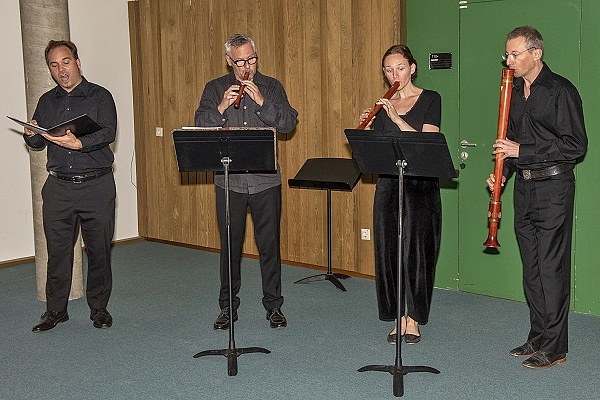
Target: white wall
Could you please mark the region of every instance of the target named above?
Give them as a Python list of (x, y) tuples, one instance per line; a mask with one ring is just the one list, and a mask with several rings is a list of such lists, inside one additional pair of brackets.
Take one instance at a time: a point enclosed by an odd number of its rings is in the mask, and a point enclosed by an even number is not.
[[(127, 5), (127, 0), (69, 0), (69, 15), (71, 39), (78, 47), (83, 73), (88, 80), (106, 87), (113, 95), (117, 107), (118, 117), (117, 139), (112, 147), (115, 153), (115, 177), (117, 188), (117, 200), (115, 240), (137, 237), (137, 202), (135, 182), (133, 111)], [(0, 128), (1, 139), (0, 152), (0, 262), (34, 256), (29, 160), (27, 151), (20, 135), (16, 133), (19, 127), (3, 116), (8, 115), (22, 119), (26, 118), (25, 92), (19, 10), (19, 0), (1, 0), (0, 5), (0, 24), (4, 45), (4, 62), (0, 64)]]
[(69, 0), (69, 18), (71, 39), (77, 46), (84, 76), (90, 81), (102, 85), (112, 93), (117, 107), (118, 122), (117, 139), (112, 147), (115, 154), (114, 170), (117, 189), (117, 205), (115, 235), (115, 240), (138, 236), (137, 219), (137, 197), (135, 181), (133, 102), (129, 38), (129, 27), (127, 5), (127, 0)]
[(3, 61), (0, 65), (0, 131), (0, 261), (32, 256), (34, 252), (33, 239), (33, 221), (31, 201), (31, 192), (28, 151), (22, 138), (20, 126), (7, 119), (7, 115), (22, 119), (27, 118), (26, 112), (25, 89), (19, 8), (19, 0), (2, 0), (0, 4), (0, 28), (3, 39)]

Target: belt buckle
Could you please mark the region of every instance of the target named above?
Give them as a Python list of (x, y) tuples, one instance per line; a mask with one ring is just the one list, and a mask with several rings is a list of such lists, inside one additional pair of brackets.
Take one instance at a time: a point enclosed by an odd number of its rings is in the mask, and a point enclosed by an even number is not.
[(525, 181), (526, 180), (530, 180), (532, 179), (531, 170), (522, 170), (522, 175)]
[(73, 176), (72, 178), (72, 182), (76, 184), (80, 184), (81, 183), (85, 180), (85, 176)]

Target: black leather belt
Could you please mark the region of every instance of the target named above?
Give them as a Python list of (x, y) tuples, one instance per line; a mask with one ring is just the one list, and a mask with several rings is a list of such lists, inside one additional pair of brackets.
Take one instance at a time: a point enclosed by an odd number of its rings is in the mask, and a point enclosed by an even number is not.
[(79, 175), (70, 175), (60, 174), (53, 171), (49, 171), (49, 174), (59, 179), (76, 183), (81, 183), (87, 181), (92, 180), (112, 172), (112, 167), (108, 167), (103, 169), (90, 173)]
[(560, 164), (553, 166), (537, 170), (519, 169), (519, 173), (523, 178), (525, 180), (536, 180), (545, 178), (561, 174), (565, 172), (573, 170), (574, 164), (569, 163), (567, 164)]

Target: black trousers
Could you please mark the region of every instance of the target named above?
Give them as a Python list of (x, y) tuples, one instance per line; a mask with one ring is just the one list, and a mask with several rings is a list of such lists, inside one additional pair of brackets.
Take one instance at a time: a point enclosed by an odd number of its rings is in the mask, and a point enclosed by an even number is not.
[[(436, 264), (439, 253), (441, 238), (441, 202), (438, 178), (404, 178), (402, 267), (403, 266), (403, 293), (400, 300), (400, 305), (403, 315), (407, 315), (423, 326), (428, 323), (435, 276)], [(398, 177), (380, 175), (377, 182), (373, 210), (374, 224), (375, 270), (375, 283), (380, 320), (391, 321), (396, 319), (398, 307), (397, 291), (398, 275), (398, 208), (399, 202)]]
[[(255, 194), (243, 194), (230, 191), (230, 214), (231, 254), (233, 309), (237, 310), (240, 303), (238, 295), (241, 285), (240, 267), (248, 206), (251, 213), (254, 226), (254, 235), (259, 251), (263, 296), (262, 302), (265, 309), (280, 307), (283, 303), (281, 292), (280, 222), (281, 214), (281, 185)], [(220, 263), (220, 269), (221, 285), (219, 297), (219, 303), (220, 309), (229, 306), (228, 262), (227, 243), (227, 230), (225, 214), (225, 190), (216, 186), (216, 205), (221, 244)]]
[(552, 353), (568, 353), (568, 317), (570, 297), (571, 251), (575, 182), (574, 173), (570, 171), (542, 180), (524, 180), (520, 175), (516, 178), (514, 195), (515, 227), (523, 265), (523, 275), (524, 291), (530, 311), (530, 331), (527, 339), (541, 350)]
[(44, 229), (47, 243), (48, 257), (46, 293), (48, 311), (66, 311), (72, 280), (72, 268), (74, 256), (74, 246), (81, 226), (83, 240), (86, 247), (88, 262), (86, 290), (87, 303), (91, 309), (106, 308), (112, 290), (112, 278), (110, 252), (114, 232), (116, 191), (113, 174), (109, 173), (98, 178), (80, 183), (65, 181), (49, 175), (42, 189)]

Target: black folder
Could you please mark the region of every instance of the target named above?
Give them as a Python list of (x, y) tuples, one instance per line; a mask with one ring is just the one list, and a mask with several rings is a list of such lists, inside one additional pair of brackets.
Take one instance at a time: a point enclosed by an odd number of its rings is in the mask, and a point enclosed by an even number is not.
[(45, 133), (54, 136), (63, 136), (66, 134), (66, 130), (70, 130), (72, 134), (78, 137), (93, 133), (103, 128), (86, 114), (82, 115), (72, 119), (50, 128), (45, 128), (26, 122), (21, 121), (9, 116), (6, 117), (17, 123), (39, 134)]

